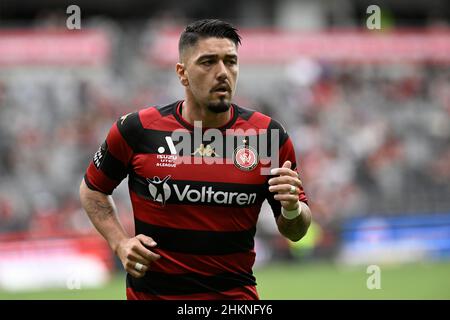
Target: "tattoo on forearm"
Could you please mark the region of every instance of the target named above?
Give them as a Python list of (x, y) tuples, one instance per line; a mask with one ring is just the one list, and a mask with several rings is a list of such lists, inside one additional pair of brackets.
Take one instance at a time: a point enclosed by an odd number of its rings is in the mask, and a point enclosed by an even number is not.
[(86, 210), (87, 212), (92, 218), (97, 219), (101, 221), (111, 218), (111, 216), (114, 216), (114, 207), (107, 201), (102, 200), (94, 199), (91, 198), (89, 202), (88, 203)]

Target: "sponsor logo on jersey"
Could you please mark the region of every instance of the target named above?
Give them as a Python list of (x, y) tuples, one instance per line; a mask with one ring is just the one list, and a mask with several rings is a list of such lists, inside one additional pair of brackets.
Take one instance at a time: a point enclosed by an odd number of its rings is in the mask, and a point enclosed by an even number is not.
[(123, 125), (123, 124), (126, 119), (131, 113), (129, 113), (120, 117), (121, 123), (119, 124)]
[(186, 201), (192, 203), (205, 203), (226, 204), (231, 205), (235, 204), (240, 205), (250, 205), (255, 203), (257, 194), (255, 193), (234, 192), (226, 191), (214, 190), (212, 186), (193, 186), (188, 184), (183, 187), (178, 186), (176, 183), (169, 184), (167, 183), (171, 176), (169, 175), (162, 179), (156, 176), (152, 179), (146, 178), (149, 184), (148, 187), (150, 194), (153, 200), (160, 203), (164, 206), (170, 197), (174, 196), (181, 202)]
[(157, 159), (156, 166), (159, 167), (168, 167), (175, 168), (177, 165), (177, 161), (178, 157), (175, 155), (158, 154), (156, 157)]
[(158, 148), (157, 160), (156, 165), (158, 167), (168, 167), (175, 168), (177, 165), (177, 160), (178, 158), (176, 150), (172, 139), (170, 136), (166, 136), (165, 139), (166, 142), (170, 152), (170, 155), (166, 154), (165, 155), (166, 149), (163, 145)]
[(149, 183), (148, 187), (150, 194), (152, 197), (154, 201), (159, 202), (164, 206), (166, 202), (166, 201), (171, 195), (171, 190), (167, 182), (170, 178), (171, 176), (169, 175), (162, 179), (156, 176), (152, 179), (147, 178), (147, 182)]
[(207, 144), (206, 147), (203, 143), (191, 154), (193, 155), (197, 155), (197, 154), (202, 157), (217, 157), (220, 156), (216, 153), (214, 148), (212, 148), (210, 144)]

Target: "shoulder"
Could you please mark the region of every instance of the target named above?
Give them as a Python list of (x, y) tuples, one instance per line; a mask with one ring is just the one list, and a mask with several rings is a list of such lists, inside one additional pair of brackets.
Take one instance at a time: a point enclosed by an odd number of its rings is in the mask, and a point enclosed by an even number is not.
[(125, 136), (141, 133), (143, 129), (147, 127), (152, 123), (161, 119), (171, 114), (176, 106), (176, 102), (171, 104), (163, 106), (151, 106), (140, 109), (140, 110), (123, 115), (117, 120), (117, 126), (120, 132)]
[(121, 116), (119, 118), (116, 122), (117, 128), (124, 138), (125, 137), (132, 135), (140, 131), (142, 127), (142, 124), (140, 120), (140, 116), (139, 115), (140, 111), (136, 111), (134, 112), (128, 113)]
[[(283, 142), (287, 139), (288, 135), (286, 130), (284, 126), (277, 120), (261, 112), (254, 110), (250, 108), (235, 105), (239, 117), (250, 125), (258, 129), (267, 129), (269, 134), (276, 132), (279, 136), (281, 141)], [(271, 131), (275, 129), (277, 131)]]
[(238, 117), (239, 120), (246, 122), (246, 124), (256, 128), (259, 129), (266, 129), (270, 123), (271, 118), (268, 116), (258, 111), (254, 110), (250, 108), (244, 107), (234, 104)]
[(174, 114), (178, 101), (176, 102), (162, 106), (154, 106), (143, 109), (139, 111), (139, 117), (143, 127), (146, 128), (150, 126), (153, 122), (160, 120)]

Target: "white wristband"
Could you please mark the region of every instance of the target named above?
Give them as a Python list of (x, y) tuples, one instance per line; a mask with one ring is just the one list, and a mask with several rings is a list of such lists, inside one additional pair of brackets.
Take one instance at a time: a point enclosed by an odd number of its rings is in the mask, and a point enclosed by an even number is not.
[(300, 215), (302, 211), (302, 207), (300, 203), (299, 201), (297, 209), (291, 210), (285, 210), (282, 206), (281, 213), (285, 219), (290, 220), (294, 219)]

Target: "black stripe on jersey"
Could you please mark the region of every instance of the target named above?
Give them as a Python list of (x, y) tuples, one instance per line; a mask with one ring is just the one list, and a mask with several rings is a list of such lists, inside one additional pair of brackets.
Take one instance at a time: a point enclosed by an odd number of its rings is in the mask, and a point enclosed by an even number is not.
[[(273, 141), (272, 136), (272, 130), (278, 130), (279, 144), (279, 148), (281, 148), (287, 140), (289, 136), (285, 128), (277, 121), (273, 119), (272, 118), (269, 124), (268, 129), (269, 136), (268, 143), (272, 143), (270, 142)], [(268, 149), (271, 150), (270, 146)]]
[(139, 112), (135, 112), (122, 116), (117, 122), (117, 126), (120, 133), (129, 146), (134, 150), (138, 149), (138, 147), (143, 129), (143, 127), (139, 117)]
[(84, 176), (84, 180), (89, 189), (91, 189), (91, 190), (100, 192), (104, 193), (104, 192), (100, 190), (90, 183), (89, 179), (88, 178), (86, 173)]
[[(264, 200), (265, 193), (264, 184), (243, 184), (216, 182), (181, 180), (173, 180), (169, 179), (166, 183), (170, 188), (170, 196), (164, 202), (166, 203), (175, 204), (215, 206), (240, 207), (251, 206)], [(149, 189), (150, 184), (149, 180), (136, 174), (132, 171), (129, 175), (129, 189), (144, 198), (149, 200), (154, 201)], [(162, 180), (166, 177), (157, 177)]]
[[(106, 149), (106, 151), (103, 157), (102, 162), (98, 168), (99, 169), (103, 171), (105, 175), (112, 179), (117, 181), (121, 181), (127, 176), (128, 172), (127, 168), (124, 165), (121, 161), (116, 158)], [(95, 162), (95, 158), (93, 161)]]
[[(168, 131), (164, 131), (149, 129), (144, 129), (143, 127), (141, 135), (139, 138), (139, 143), (132, 149), (136, 153), (141, 153), (159, 154), (158, 150), (161, 146), (166, 150), (161, 154), (171, 154), (169, 147), (167, 145), (166, 137), (171, 137), (174, 132)], [(174, 141), (175, 147), (178, 143), (178, 141)]]
[(235, 105), (236, 107), (235, 111), (236, 110), (240, 118), (244, 119), (245, 120), (249, 120), (252, 115), (253, 115), (255, 111)]
[(276, 219), (280, 214), (281, 216), (281, 202), (275, 199), (274, 200), (275, 193), (270, 192), (267, 186), (266, 198), (272, 210), (273, 215)]
[(166, 116), (167, 116), (176, 112), (176, 107), (180, 101), (177, 101), (177, 102), (164, 106), (157, 106), (156, 108), (163, 117)]
[(295, 162), (291, 164), (291, 168), (292, 170), (296, 170), (297, 168), (297, 163)]
[(220, 292), (226, 291), (235, 288), (251, 285), (256, 285), (255, 277), (251, 274), (220, 273), (212, 276), (208, 276), (195, 273), (189, 273), (172, 275), (159, 272), (147, 271), (144, 277), (137, 279), (127, 274), (126, 286), (138, 292), (142, 292), (155, 295), (186, 295), (199, 293)]
[[(136, 234), (143, 234), (151, 236), (158, 244), (157, 248), (170, 251), (188, 254), (205, 255), (221, 255), (248, 252), (254, 248), (254, 239), (256, 227), (243, 231), (232, 231), (226, 232), (179, 229), (158, 226), (156, 225), (145, 223), (135, 218), (135, 226)], [(166, 214), (170, 215), (169, 210)]]

